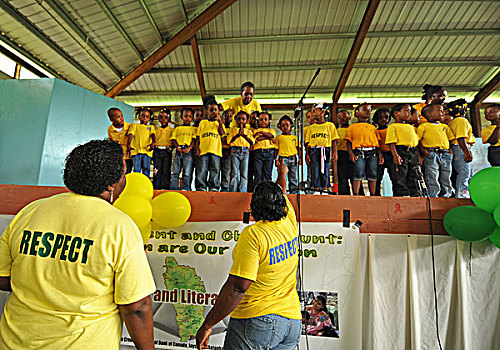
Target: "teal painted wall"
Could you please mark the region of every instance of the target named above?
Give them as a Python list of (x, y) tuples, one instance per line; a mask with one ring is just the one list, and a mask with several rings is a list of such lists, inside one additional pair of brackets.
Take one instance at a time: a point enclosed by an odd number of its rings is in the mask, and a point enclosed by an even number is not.
[(110, 123), (106, 113), (109, 108), (116, 107), (121, 109), (126, 121), (133, 122), (134, 107), (58, 79), (38, 79), (36, 80), (8, 80), (0, 81), (0, 155), (0, 183), (7, 184), (48, 185), (62, 185), (62, 171), (66, 155), (77, 145), (92, 139), (100, 139), (107, 138), (107, 128)]

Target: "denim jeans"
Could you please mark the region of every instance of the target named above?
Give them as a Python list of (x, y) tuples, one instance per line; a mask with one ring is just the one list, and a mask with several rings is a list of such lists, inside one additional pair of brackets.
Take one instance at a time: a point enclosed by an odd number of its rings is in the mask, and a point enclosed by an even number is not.
[(253, 169), (254, 175), (254, 185), (258, 184), (265, 181), (271, 181), (273, 164), (274, 158), (274, 148), (270, 149), (260, 149), (254, 150), (254, 165)]
[(301, 329), (301, 320), (290, 319), (280, 316), (271, 314), (248, 319), (237, 319), (231, 318), (228, 327), (223, 347), (224, 349), (239, 350), (295, 350), (300, 339)]
[(231, 175), (230, 188), (231, 192), (247, 192), (247, 179), (248, 169), (249, 151), (248, 147), (231, 147), (231, 152), (230, 156), (231, 162)]
[(288, 189), (289, 193), (294, 194), (298, 193), (298, 188), (297, 169), (298, 165), (297, 156), (293, 155), (295, 156), (283, 157), (279, 157), (280, 162), (283, 158), (284, 163), (288, 168)]
[(358, 149), (354, 149), (353, 152), (357, 159), (358, 160), (354, 163), (353, 172), (353, 180), (359, 181), (367, 179), (369, 181), (377, 181), (377, 173), (378, 159), (376, 150), (372, 150), (364, 151)]
[(452, 155), (447, 152), (443, 153), (439, 152), (430, 151), (428, 157), (424, 157), (424, 161), (425, 181), (430, 197), (438, 197), (441, 191), (443, 197), (450, 197), (452, 193), (451, 180), (451, 171)]
[(155, 149), (153, 152), (153, 165), (156, 170), (156, 174), (153, 175), (153, 185), (154, 189), (165, 190), (170, 190), (171, 175), (172, 153), (169, 149)]
[(222, 155), (221, 162), (221, 192), (226, 192), (230, 191), (231, 175), (231, 167), (230, 148), (223, 148), (222, 151), (223, 157)]
[(456, 198), (470, 198), (468, 187), (469, 187), (469, 181), (472, 176), (472, 172), (471, 163), (465, 162), (464, 157), (464, 153), (459, 144), (455, 144), (457, 145), (452, 145), (453, 157), (453, 166), (457, 174), (455, 185), (456, 194), (455, 192)]
[(324, 152), (323, 156), (325, 157), (323, 167), (324, 165), (323, 171), (321, 170), (322, 154), (322, 148), (319, 147), (315, 148), (309, 148), (309, 153), (311, 172), (311, 187), (318, 189), (321, 188), (330, 188), (330, 182), (329, 180), (330, 176), (329, 172), (330, 156), (330, 147), (324, 147)]
[(134, 167), (134, 172), (141, 172), (149, 178), (150, 177), (150, 173), (151, 157), (145, 154), (138, 154), (132, 156), (132, 159)]
[(182, 190), (187, 191), (191, 191), (192, 174), (193, 160), (192, 153), (193, 155), (193, 149), (187, 154), (177, 152), (174, 159), (174, 163), (172, 176), (171, 187), (172, 190), (179, 190), (179, 177), (182, 169)]
[[(196, 190), (201, 191), (219, 191), (220, 185), (220, 157), (212, 153), (207, 153), (200, 156), (199, 160), (200, 170), (197, 176), (198, 180), (197, 186)], [(206, 180), (208, 175), (208, 181)]]

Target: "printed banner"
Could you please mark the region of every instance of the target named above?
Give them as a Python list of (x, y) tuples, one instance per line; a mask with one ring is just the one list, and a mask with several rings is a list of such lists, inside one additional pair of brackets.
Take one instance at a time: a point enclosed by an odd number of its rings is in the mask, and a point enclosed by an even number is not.
[[(176, 349), (195, 348), (194, 337), (205, 316), (214, 305), (219, 291), (226, 280), (232, 263), (231, 253), (241, 231), (246, 225), (239, 222), (192, 222), (173, 230), (164, 230), (153, 227), (152, 235), (146, 247), (146, 251), (155, 280), (157, 289), (153, 296), (154, 330), (156, 349)], [(338, 223), (302, 223), (302, 240), (300, 277), (303, 283), (299, 293), (302, 305), (307, 310), (303, 314), (303, 334), (300, 345), (312, 349), (334, 348), (341, 349), (361, 349), (361, 280), (359, 242), (359, 232), (357, 228), (344, 228)], [(214, 326), (210, 342), (211, 350), (222, 349), (229, 317)], [(327, 309), (321, 320), (312, 311), (313, 302), (319, 295), (326, 299)], [(125, 345), (133, 345), (124, 327), (122, 342)], [(322, 322), (325, 327), (318, 326)]]
[[(240, 222), (189, 222), (179, 228), (167, 230), (153, 226), (151, 237), (146, 247), (146, 252), (156, 284), (157, 289), (153, 295), (154, 336), (157, 349), (183, 349), (196, 347), (194, 337), (205, 316), (214, 305), (221, 287), (227, 279), (232, 262), (231, 253), (241, 231), (246, 225)], [(301, 228), (301, 237), (299, 273), (299, 293), (303, 310), (303, 331), (300, 347), (304, 349), (324, 349), (329, 348), (354, 350), (361, 349), (362, 274), (360, 256), (359, 230), (355, 228), (343, 228), (340, 223), (302, 223)], [(213, 328), (210, 344), (212, 350), (222, 349), (225, 333), (230, 318), (226, 318)], [(323, 297), (326, 302), (326, 311), (320, 315), (313, 312), (314, 301)], [(0, 214), (0, 233), (8, 224), (13, 216)], [(122, 345), (126, 348), (133, 344), (124, 326)], [(9, 293), (0, 293), (0, 308), (5, 302)]]

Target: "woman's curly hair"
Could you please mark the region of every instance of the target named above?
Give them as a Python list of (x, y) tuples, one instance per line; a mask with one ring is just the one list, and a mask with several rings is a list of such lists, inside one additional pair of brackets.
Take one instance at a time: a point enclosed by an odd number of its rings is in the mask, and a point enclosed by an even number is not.
[(115, 141), (105, 140), (92, 140), (73, 149), (66, 158), (65, 165), (63, 172), (63, 181), (67, 188), (73, 192), (78, 194), (90, 196), (97, 196), (106, 191), (108, 186), (117, 183), (123, 175), (124, 168), (123, 159), (123, 150), (121, 145)]
[(288, 210), (287, 203), (285, 199), (280, 186), (273, 182), (262, 182), (255, 187), (250, 206), (252, 215), (255, 221), (265, 220), (266, 221), (278, 221), (287, 216)]

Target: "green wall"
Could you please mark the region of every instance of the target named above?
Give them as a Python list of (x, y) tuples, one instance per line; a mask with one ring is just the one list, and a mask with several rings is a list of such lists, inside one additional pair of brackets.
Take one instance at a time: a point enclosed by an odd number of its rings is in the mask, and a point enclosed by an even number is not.
[(116, 107), (121, 109), (126, 121), (133, 122), (134, 107), (58, 79), (38, 79), (34, 80), (0, 80), (0, 155), (0, 184), (50, 185), (62, 185), (62, 171), (66, 155), (77, 145), (92, 139), (100, 139), (107, 138), (107, 128), (110, 123), (106, 113), (109, 108)]

